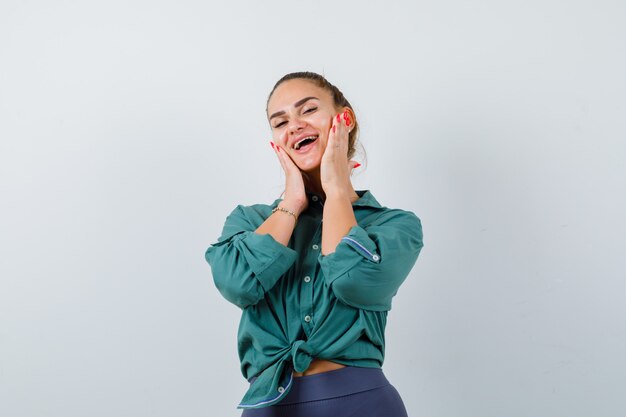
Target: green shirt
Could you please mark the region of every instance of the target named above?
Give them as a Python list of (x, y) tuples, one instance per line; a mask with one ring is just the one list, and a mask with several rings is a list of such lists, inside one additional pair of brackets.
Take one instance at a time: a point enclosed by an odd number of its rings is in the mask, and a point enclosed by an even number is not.
[(360, 198), (352, 203), (357, 224), (341, 239), (333, 253), (321, 255), (323, 204), (322, 197), (308, 192), (309, 206), (300, 215), (287, 247), (268, 234), (258, 234), (254, 232), (269, 216), (282, 199), (277, 199), (271, 204), (238, 205), (227, 217), (220, 238), (206, 250), (205, 257), (211, 267), (214, 284), (225, 298), (243, 310), (238, 331), (238, 351), (243, 376), (248, 379), (256, 377), (237, 408), (259, 408), (277, 403), (289, 392), (294, 372), (305, 372), (313, 358), (325, 359), (349, 366), (381, 367), (384, 359), (386, 321), (392, 298), (413, 267), (423, 246), (421, 221), (412, 211), (382, 207), (369, 190), (356, 190)]

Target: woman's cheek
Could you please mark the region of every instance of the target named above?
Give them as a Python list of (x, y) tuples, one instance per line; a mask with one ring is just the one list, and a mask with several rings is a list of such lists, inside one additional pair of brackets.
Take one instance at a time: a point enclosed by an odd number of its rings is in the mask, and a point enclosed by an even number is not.
[(282, 129), (282, 131), (279, 131), (278, 136), (278, 143), (279, 143), (283, 144), (281, 146), (285, 148), (287, 147), (288, 141), (288, 133), (287, 129)]

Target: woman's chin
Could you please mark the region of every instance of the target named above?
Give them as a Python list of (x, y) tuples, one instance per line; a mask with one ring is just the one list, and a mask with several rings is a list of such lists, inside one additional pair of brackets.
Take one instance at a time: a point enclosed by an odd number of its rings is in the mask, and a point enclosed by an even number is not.
[(320, 157), (312, 151), (310, 155), (302, 155), (300, 158), (296, 159), (296, 163), (299, 168), (303, 171), (307, 172), (311, 172), (319, 168), (321, 161)]
[(313, 172), (319, 169), (320, 165), (319, 161), (312, 160), (314, 161), (306, 161), (300, 162), (297, 164), (301, 171), (308, 172)]

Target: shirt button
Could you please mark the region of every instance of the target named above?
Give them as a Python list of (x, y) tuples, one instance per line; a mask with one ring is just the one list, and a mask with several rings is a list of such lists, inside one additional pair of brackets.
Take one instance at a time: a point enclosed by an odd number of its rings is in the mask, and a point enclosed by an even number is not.
[(372, 257), (373, 260), (378, 261), (380, 259), (379, 256), (379, 255), (374, 254)]
[(285, 390), (284, 387), (280, 386), (278, 388), (278, 392), (282, 394)]
[(307, 323), (311, 321), (311, 317), (308, 315), (307, 314), (304, 318), (305, 322), (307, 322)]
[(313, 195), (312, 198), (313, 201), (318, 201), (318, 197), (315, 195)]
[(313, 247), (312, 248), (315, 250), (316, 250), (320, 247), (316, 244), (315, 244), (311, 246)]
[(305, 276), (304, 278), (304, 282), (309, 283), (311, 281), (311, 277), (309, 276)]

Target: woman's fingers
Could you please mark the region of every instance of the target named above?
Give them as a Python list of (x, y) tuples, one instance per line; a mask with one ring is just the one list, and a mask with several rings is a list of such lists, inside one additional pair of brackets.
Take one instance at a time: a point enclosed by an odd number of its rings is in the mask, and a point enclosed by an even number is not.
[[(275, 150), (285, 174), (286, 186), (286, 193), (285, 198), (289, 197), (294, 199), (297, 201), (306, 200), (305, 193), (304, 179), (300, 170), (284, 148), (279, 145), (275, 145)], [(287, 143), (285, 140), (283, 143)]]
[(291, 158), (283, 147), (279, 147), (279, 152), (278, 150), (279, 157), (284, 168), (286, 173), (290, 173), (295, 174), (296, 172), (299, 173), (299, 170)]
[[(288, 155), (284, 148), (277, 144), (274, 144), (274, 149), (286, 174), (294, 169), (295, 165), (291, 159)], [(281, 142), (287, 143), (286, 139)]]
[(284, 160), (277, 144), (274, 144), (273, 147), (276, 155), (285, 173), (287, 173), (288, 169)]
[(330, 152), (337, 151), (339, 155), (347, 154), (348, 147), (349, 127), (352, 123), (347, 112), (336, 114), (333, 118), (332, 126), (331, 126), (328, 138), (327, 149), (331, 147)]
[(341, 127), (342, 134), (340, 136), (341, 140), (340, 147), (347, 155), (349, 137), (349, 133), (351, 129), (352, 122), (350, 114), (347, 110), (341, 114), (340, 119), (341, 119), (339, 124)]

